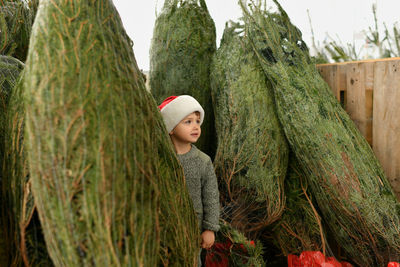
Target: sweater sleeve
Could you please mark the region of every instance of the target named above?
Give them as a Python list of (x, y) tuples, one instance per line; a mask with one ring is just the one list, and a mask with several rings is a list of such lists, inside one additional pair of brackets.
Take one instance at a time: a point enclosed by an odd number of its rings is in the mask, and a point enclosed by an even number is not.
[(219, 195), (217, 179), (214, 170), (212, 163), (210, 158), (208, 158), (202, 179), (202, 193), (203, 215), (203, 219), (202, 226), (203, 230), (211, 230), (215, 232), (219, 230), (220, 226), (219, 225), (220, 210)]

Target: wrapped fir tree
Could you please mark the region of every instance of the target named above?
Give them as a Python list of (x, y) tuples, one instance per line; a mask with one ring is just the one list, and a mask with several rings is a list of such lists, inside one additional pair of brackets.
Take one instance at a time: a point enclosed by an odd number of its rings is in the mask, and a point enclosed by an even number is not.
[(246, 31), (267, 77), (272, 82), (278, 116), (288, 141), (309, 181), (311, 191), (321, 211), (321, 215), (340, 246), (349, 254), (350, 260), (362, 266), (385, 266), (390, 260), (398, 261), (400, 256), (400, 227), (399, 204), (383, 171), (371, 148), (335, 98), (327, 85), (319, 74), (309, 55), (308, 49), (301, 38), (301, 32), (291, 23), (289, 18), (278, 2), (274, 0), (279, 12), (273, 13), (262, 7), (261, 1), (252, 1), (247, 8), (242, 1), (246, 26)]
[(10, 56), (0, 55), (0, 84), (1, 94), (0, 103), (3, 113), (6, 111), (6, 107), (8, 104), (10, 94), (12, 91), (19, 78), (20, 74), (24, 67), (23, 63), (17, 59)]
[(291, 254), (300, 254), (304, 251), (322, 251), (325, 255), (327, 245), (324, 231), (322, 225), (321, 218), (316, 208), (312, 202), (313, 198), (308, 187), (306, 178), (302, 172), (301, 168), (295, 157), (292, 154), (290, 161), (287, 175), (285, 179), (285, 186), (284, 188), (286, 200), (286, 204), (281, 218), (276, 223), (271, 230), (273, 243), (277, 246), (285, 257)]
[(283, 131), (279, 123), (275, 109), (270, 85), (267, 80), (246, 37), (242, 35), (243, 27), (238, 24), (232, 23), (231, 25), (227, 25), (219, 48), (213, 60), (212, 69), (212, 91), (216, 120), (216, 127), (218, 138), (218, 146), (214, 164), (219, 182), (225, 219), (229, 221), (232, 226), (243, 232), (249, 237), (255, 237), (266, 227), (280, 218), (285, 204), (283, 187), (288, 161), (288, 148)]
[(2, 214), (1, 225), (5, 235), (3, 239), (7, 252), (7, 257), (0, 261), (7, 266), (48, 266), (52, 265), (47, 253), (38, 217), (35, 211), (31, 187), (23, 145), (23, 124), (24, 112), (21, 93), (21, 82), (15, 86), (17, 76), (24, 66), (19, 60), (25, 61), (27, 54), (31, 29), (38, 5), (38, 0), (1, 0), (0, 5), (0, 41), (1, 67), (1, 127), (2, 144), (1, 153), (1, 175), (2, 199), (1, 206)]
[(33, 192), (50, 257), (56, 266), (156, 266), (160, 264), (175, 266), (193, 266), (197, 263), (198, 251), (198, 228), (195, 215), (184, 183), (183, 174), (175, 156), (156, 104), (150, 94), (146, 90), (132, 50), (132, 43), (124, 30), (119, 16), (111, 0), (67, 1), (41, 0), (33, 28), (24, 78), (23, 94), (26, 110), (26, 146)]
[(213, 158), (215, 151), (215, 134), (213, 108), (211, 104), (210, 79), (210, 65), (212, 57), (216, 49), (216, 39), (215, 26), (206, 6), (205, 0), (166, 0), (161, 13), (157, 18), (155, 25), (152, 41), (150, 55), (150, 72), (149, 76), (150, 89), (154, 97), (159, 104), (168, 97), (174, 95), (190, 95), (197, 99), (205, 111), (205, 115), (204, 122), (202, 126), (203, 132), (196, 145), (201, 150)]
[(24, 1), (22, 0), (0, 0), (0, 54), (12, 56), (22, 61), (25, 61), (28, 49), (31, 29), (35, 14), (35, 8), (37, 0)]
[(4, 133), (3, 137), (5, 141), (3, 146), (1, 179), (2, 197), (2, 228), (6, 233), (5, 237), (8, 259), (1, 262), (8, 266), (51, 266), (53, 265), (49, 257), (43, 235), (36, 209), (31, 188), (31, 178), (29, 174), (28, 165), (24, 143), (24, 120), (25, 112), (22, 94), (23, 90), (21, 78), (11, 91), (9, 91), (7, 102), (2, 113), (2, 129)]

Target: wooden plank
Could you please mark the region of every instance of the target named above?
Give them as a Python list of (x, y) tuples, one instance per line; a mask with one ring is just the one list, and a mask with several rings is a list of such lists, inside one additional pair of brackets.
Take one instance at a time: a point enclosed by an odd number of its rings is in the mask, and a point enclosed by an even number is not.
[(365, 97), (364, 112), (364, 121), (363, 121), (365, 129), (365, 135), (364, 135), (366, 139), (371, 146), (372, 148), (373, 138), (373, 93), (374, 87), (375, 65), (377, 65), (373, 62), (369, 62), (365, 64), (364, 65), (365, 70), (364, 75), (365, 73), (364, 80), (365, 85), (364, 92)]
[(336, 78), (337, 66), (333, 65), (329, 66), (317, 67), (321, 75), (333, 92), (335, 96), (336, 96), (337, 80)]
[(348, 90), (347, 89), (347, 67), (344, 65), (338, 65), (338, 74), (339, 72), (338, 81), (339, 90), (344, 91)]
[(400, 60), (400, 57), (392, 57), (392, 58), (374, 59), (369, 59), (356, 61), (342, 62), (333, 63), (319, 64), (316, 66), (321, 67), (333, 65), (343, 65), (355, 63), (369, 63), (374, 62), (372, 63), (378, 62), (395, 61)]
[(373, 148), (375, 153), (380, 161), (389, 180), (399, 200), (400, 198), (400, 60), (394, 61), (383, 61), (375, 63), (373, 111)]
[(317, 67), (321, 75), (327, 84), (328, 84), (338, 101), (341, 101), (341, 91), (345, 91), (346, 89), (346, 68), (345, 70), (342, 66), (334, 65), (317, 65)]
[(338, 98), (343, 108), (346, 108), (347, 98), (347, 67), (344, 65), (338, 65)]
[(317, 68), (322, 77), (331, 89), (333, 93), (337, 100), (341, 103), (343, 107), (346, 100), (346, 94), (345, 92), (347, 87), (346, 78), (346, 68), (342, 67), (345, 65), (325, 64), (327, 65), (323, 64), (321, 65), (317, 65)]
[(345, 106), (346, 110), (354, 122), (361, 133), (366, 138), (370, 145), (372, 145), (372, 92), (374, 84), (374, 62), (365, 62), (363, 63), (350, 63), (346, 65), (347, 71), (347, 101)]

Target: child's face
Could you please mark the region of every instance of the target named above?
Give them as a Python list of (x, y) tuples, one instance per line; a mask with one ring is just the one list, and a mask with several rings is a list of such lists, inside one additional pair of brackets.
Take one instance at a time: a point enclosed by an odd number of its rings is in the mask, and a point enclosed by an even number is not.
[(194, 112), (185, 117), (170, 133), (171, 137), (176, 140), (180, 142), (187, 143), (196, 143), (199, 138), (201, 134), (200, 119), (200, 115), (198, 112)]

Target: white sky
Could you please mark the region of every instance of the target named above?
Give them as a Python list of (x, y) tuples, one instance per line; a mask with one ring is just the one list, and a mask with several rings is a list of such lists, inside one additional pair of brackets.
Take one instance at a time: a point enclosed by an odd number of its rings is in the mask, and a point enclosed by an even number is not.
[[(322, 43), (325, 38), (327, 33), (336, 40), (341, 40), (343, 44), (352, 43), (355, 38), (357, 42), (361, 42), (359, 33), (363, 30), (367, 30), (374, 25), (372, 9), (372, 4), (376, 3), (378, 21), (381, 23), (385, 22), (390, 29), (395, 22), (400, 21), (400, 0), (281, 0), (279, 1), (288, 14), (291, 20), (303, 33), (303, 38), (310, 47), (311, 45), (311, 33), (307, 10), (309, 10), (315, 35), (316, 42)], [(156, 10), (160, 10), (165, 0), (113, 0), (120, 14), (126, 30), (128, 34), (134, 42), (134, 50), (136, 59), (140, 68), (144, 70), (149, 70), (149, 52), (155, 19), (156, 19)], [(215, 22), (217, 33), (217, 43), (218, 47), (225, 26), (225, 22), (231, 19), (235, 20), (241, 16), (241, 11), (237, 0), (206, 0), (207, 5), (211, 16)], [(383, 30), (383, 25), (379, 24), (381, 31)], [(271, 0), (267, 0), (267, 4), (270, 3), (273, 5)]]

